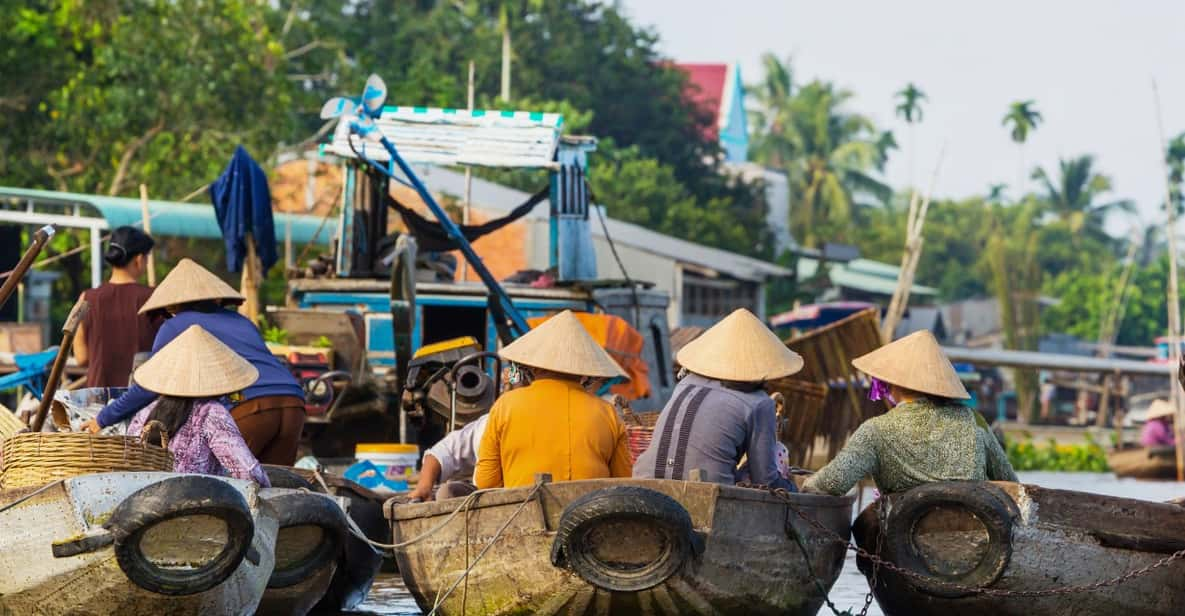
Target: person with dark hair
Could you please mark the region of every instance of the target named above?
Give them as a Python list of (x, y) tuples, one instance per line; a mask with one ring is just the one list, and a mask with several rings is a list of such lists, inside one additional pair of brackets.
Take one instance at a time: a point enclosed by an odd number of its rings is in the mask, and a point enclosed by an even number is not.
[(250, 386), (259, 376), (258, 370), (200, 326), (192, 325), (136, 370), (135, 381), (139, 386), (161, 397), (138, 412), (129, 426), (128, 435), (136, 436), (146, 431), (146, 442), (159, 443), (163, 432), (174, 459), (174, 472), (227, 476), (254, 481), (266, 488), (271, 485), (259, 461), (252, 455), (228, 410), (219, 400), (221, 396)]
[[(295, 462), (305, 417), (303, 389), (288, 370), (268, 349), (256, 325), (243, 316), (224, 306), (242, 303), (244, 298), (225, 282), (192, 260), (184, 258), (160, 284), (140, 310), (142, 314), (160, 311), (172, 314), (162, 325), (153, 345), (154, 354), (191, 326), (199, 325), (253, 366), (259, 373), (258, 379), (245, 388), (230, 393), (231, 414), (251, 451), (262, 463), (289, 466)], [(156, 395), (136, 382), (124, 395), (108, 404), (85, 428), (93, 432), (129, 418), (153, 401)]]
[(112, 270), (109, 281), (96, 288), (85, 291), (82, 296), (90, 308), (74, 339), (73, 354), (78, 364), (87, 368), (87, 387), (127, 387), (135, 353), (149, 351), (160, 325), (160, 319), (150, 315), (137, 314), (152, 293), (152, 289), (138, 283), (147, 266), (147, 256), (154, 246), (154, 239), (134, 227), (122, 226), (113, 231), (103, 257)]
[(859, 426), (836, 457), (805, 482), (804, 492), (844, 495), (865, 476), (872, 476), (880, 492), (886, 494), (904, 491), (929, 482), (956, 481), (1019, 481), (1001, 445), (974, 411), (960, 402), (971, 398), (931, 331), (923, 330), (909, 335), (853, 360), (852, 365), (871, 379), (869, 399), (886, 401), (892, 408), (885, 414), (869, 419)]

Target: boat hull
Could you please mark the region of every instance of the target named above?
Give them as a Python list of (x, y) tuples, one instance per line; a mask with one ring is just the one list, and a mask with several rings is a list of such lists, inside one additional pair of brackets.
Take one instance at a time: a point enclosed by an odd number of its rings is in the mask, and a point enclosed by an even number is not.
[[(71, 556), (54, 557), (53, 544), (101, 531), (104, 523), (123, 500), (139, 489), (181, 475), (170, 473), (136, 473), (98, 473), (71, 478), (0, 514), (0, 572), (0, 614), (105, 615), (207, 614), (248, 615), (255, 611), (273, 567), (273, 548), (277, 531), (276, 520), (260, 505), (255, 483), (219, 478), (237, 489), (250, 507), (254, 523), (249, 553), (225, 580), (206, 591), (185, 595), (171, 595), (145, 590), (123, 572), (111, 545)], [(0, 506), (34, 492), (31, 488), (0, 491)], [(189, 527), (189, 533), (203, 532), (200, 521)]]
[[(815, 614), (824, 600), (807, 569), (813, 569), (823, 587), (829, 589), (843, 566), (844, 547), (795, 515), (784, 501), (764, 491), (707, 483), (664, 480), (624, 479), (545, 483), (531, 503), (521, 506), (533, 488), (508, 489), (480, 495), (467, 514), (460, 514), (421, 541), (396, 551), (399, 569), (411, 594), (424, 611), (473, 565), (464, 582), (441, 603), (439, 614), (729, 614)], [(650, 587), (629, 591), (613, 591), (566, 566), (554, 566), (553, 543), (570, 525), (569, 513), (579, 500), (622, 488), (641, 488), (670, 498), (687, 512), (699, 547), (672, 575)], [(396, 543), (421, 535), (440, 525), (463, 502), (462, 498), (432, 503), (386, 506)], [(848, 537), (852, 498), (796, 494), (791, 497), (794, 506), (842, 538)], [(642, 552), (650, 553), (652, 536), (644, 532), (616, 533), (610, 524), (606, 533), (610, 560), (627, 561)], [(803, 556), (788, 528), (801, 537), (810, 563)], [(493, 539), (492, 548), (474, 565), (474, 557)]]
[(1177, 476), (1176, 467), (1176, 460), (1171, 449), (1159, 450), (1151, 450), (1144, 448), (1137, 448), (1112, 451), (1108, 453), (1107, 459), (1110, 469), (1119, 477), (1155, 480), (1175, 480)]
[[(1009, 546), (994, 542), (974, 544), (960, 540), (970, 528), (966, 512), (958, 512), (959, 500), (937, 503), (912, 525), (897, 494), (870, 505), (858, 518), (853, 529), (858, 545), (886, 559), (932, 578), (945, 574), (944, 580), (1001, 591), (1038, 591), (1096, 584), (1154, 564), (1185, 547), (1185, 507), (1012, 483), (968, 484), (982, 489), (993, 486), (1012, 503), (1005, 508), (1013, 519), (999, 527)], [(959, 614), (969, 616), (1004, 616), (1042, 614), (1073, 614), (1077, 616), (1162, 616), (1185, 614), (1185, 560), (1178, 560), (1116, 585), (1049, 596), (1004, 596), (961, 592), (949, 587), (930, 587), (880, 567), (873, 576), (873, 564), (862, 558), (857, 563), (872, 585), (878, 603), (887, 615)], [(965, 568), (950, 565), (967, 559), (967, 554), (1003, 555), (997, 569), (972, 581)], [(894, 535), (925, 553), (923, 566), (908, 566), (902, 551), (893, 552)]]

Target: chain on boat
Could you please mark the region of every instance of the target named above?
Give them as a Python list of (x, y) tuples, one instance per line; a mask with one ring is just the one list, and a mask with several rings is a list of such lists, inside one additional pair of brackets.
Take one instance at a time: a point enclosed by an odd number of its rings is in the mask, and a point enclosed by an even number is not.
[[(975, 587), (939, 579), (897, 565), (853, 543), (829, 529), (797, 507), (792, 501), (792, 493), (784, 489), (752, 484), (739, 484), (744, 487), (767, 491), (784, 502), (794, 514), (823, 534), (826, 539), (843, 545), (858, 556), (868, 560), (873, 566), (873, 579), (870, 583), (870, 588), (875, 585), (875, 577), (878, 569), (883, 567), (887, 570), (907, 578), (965, 593), (1004, 597), (1026, 597), (1031, 598), (1057, 596), (1090, 592), (1121, 584), (1150, 573), (1177, 561), (1185, 559), (1185, 550), (1180, 550), (1144, 567), (1130, 571), (1118, 576), (1089, 584), (1059, 587), (1037, 590), (1011, 590)], [(824, 591), (825, 601), (834, 614), (841, 616), (852, 613), (838, 611)], [(866, 596), (864, 607), (860, 614), (866, 614), (873, 596), (870, 591)], [(794, 536), (805, 556), (805, 548), (795, 531)], [(811, 575), (819, 583), (812, 570)]]

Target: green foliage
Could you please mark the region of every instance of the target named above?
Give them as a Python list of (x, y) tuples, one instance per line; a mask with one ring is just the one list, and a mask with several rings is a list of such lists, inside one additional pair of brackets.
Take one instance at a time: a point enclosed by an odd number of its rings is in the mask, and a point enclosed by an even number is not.
[(325, 335), (320, 336), (312, 342), (311, 346), (318, 348), (324, 348), (328, 349), (333, 347), (332, 341)]
[[(1045, 293), (1061, 300), (1058, 305), (1047, 307), (1042, 313), (1042, 329), (1063, 332), (1089, 340), (1097, 339), (1104, 319), (1114, 305), (1122, 264), (1115, 260), (1108, 271), (1092, 274), (1079, 271), (1067, 271), (1056, 275), (1046, 284)], [(1165, 309), (1168, 268), (1167, 257), (1163, 257), (1145, 267), (1135, 267), (1127, 292), (1122, 320), (1118, 325), (1116, 344), (1147, 346), (1167, 331), (1167, 317)]]
[(911, 124), (921, 121), (923, 116), (921, 102), (927, 100), (927, 96), (912, 82), (900, 91), (895, 94), (900, 101), (896, 108), (896, 113), (904, 119), (907, 123)]
[(1003, 118), (1002, 125), (1011, 126), (1010, 133), (1012, 140), (1019, 144), (1025, 143), (1030, 132), (1034, 130), (1043, 120), (1042, 115), (1034, 107), (1036, 101), (1030, 100), (1017, 101), (1010, 104), (1008, 113)]
[(1080, 445), (1060, 445), (1052, 438), (1045, 444), (1036, 444), (1030, 438), (1017, 442), (1008, 442), (1007, 451), (1009, 460), (1014, 469), (1018, 471), (1106, 472), (1109, 470), (1105, 450), (1087, 434), (1087, 443)]
[(806, 246), (819, 246), (825, 241), (853, 242), (860, 224), (872, 209), (889, 201), (893, 191), (876, 176), (883, 170), (889, 150), (897, 147), (891, 133), (879, 131), (869, 117), (849, 111), (846, 107), (853, 94), (828, 82), (816, 80), (799, 87), (793, 81), (790, 68), (771, 55), (764, 57), (766, 76), (764, 82), (750, 87), (759, 107), (753, 115), (752, 157), (759, 162), (786, 172), (794, 199), (791, 224), (792, 233)]
[(265, 322), (261, 321), (260, 325), (263, 338), (268, 343), (283, 345), (288, 344), (289, 334), (286, 330), (277, 326), (270, 325)]

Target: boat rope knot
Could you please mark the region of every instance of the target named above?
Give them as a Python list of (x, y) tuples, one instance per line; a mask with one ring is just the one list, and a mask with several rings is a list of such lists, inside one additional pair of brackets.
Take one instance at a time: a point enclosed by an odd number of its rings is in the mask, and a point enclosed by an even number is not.
[[(1185, 549), (1174, 552), (1155, 562), (1115, 577), (1088, 584), (1058, 587), (1036, 590), (1011, 590), (970, 586), (936, 578), (898, 565), (852, 543), (847, 539), (827, 528), (793, 503), (793, 493), (784, 489), (758, 485), (738, 484), (738, 486), (765, 490), (782, 500), (801, 519), (822, 533), (827, 539), (844, 545), (859, 557), (868, 560), (876, 568), (880, 567), (906, 578), (931, 586), (943, 587), (961, 593), (1005, 597), (1023, 597), (1036, 598), (1095, 592), (1104, 588), (1120, 585), (1134, 579), (1144, 576), (1178, 561), (1185, 560)], [(836, 614), (844, 614), (831, 607)]]

